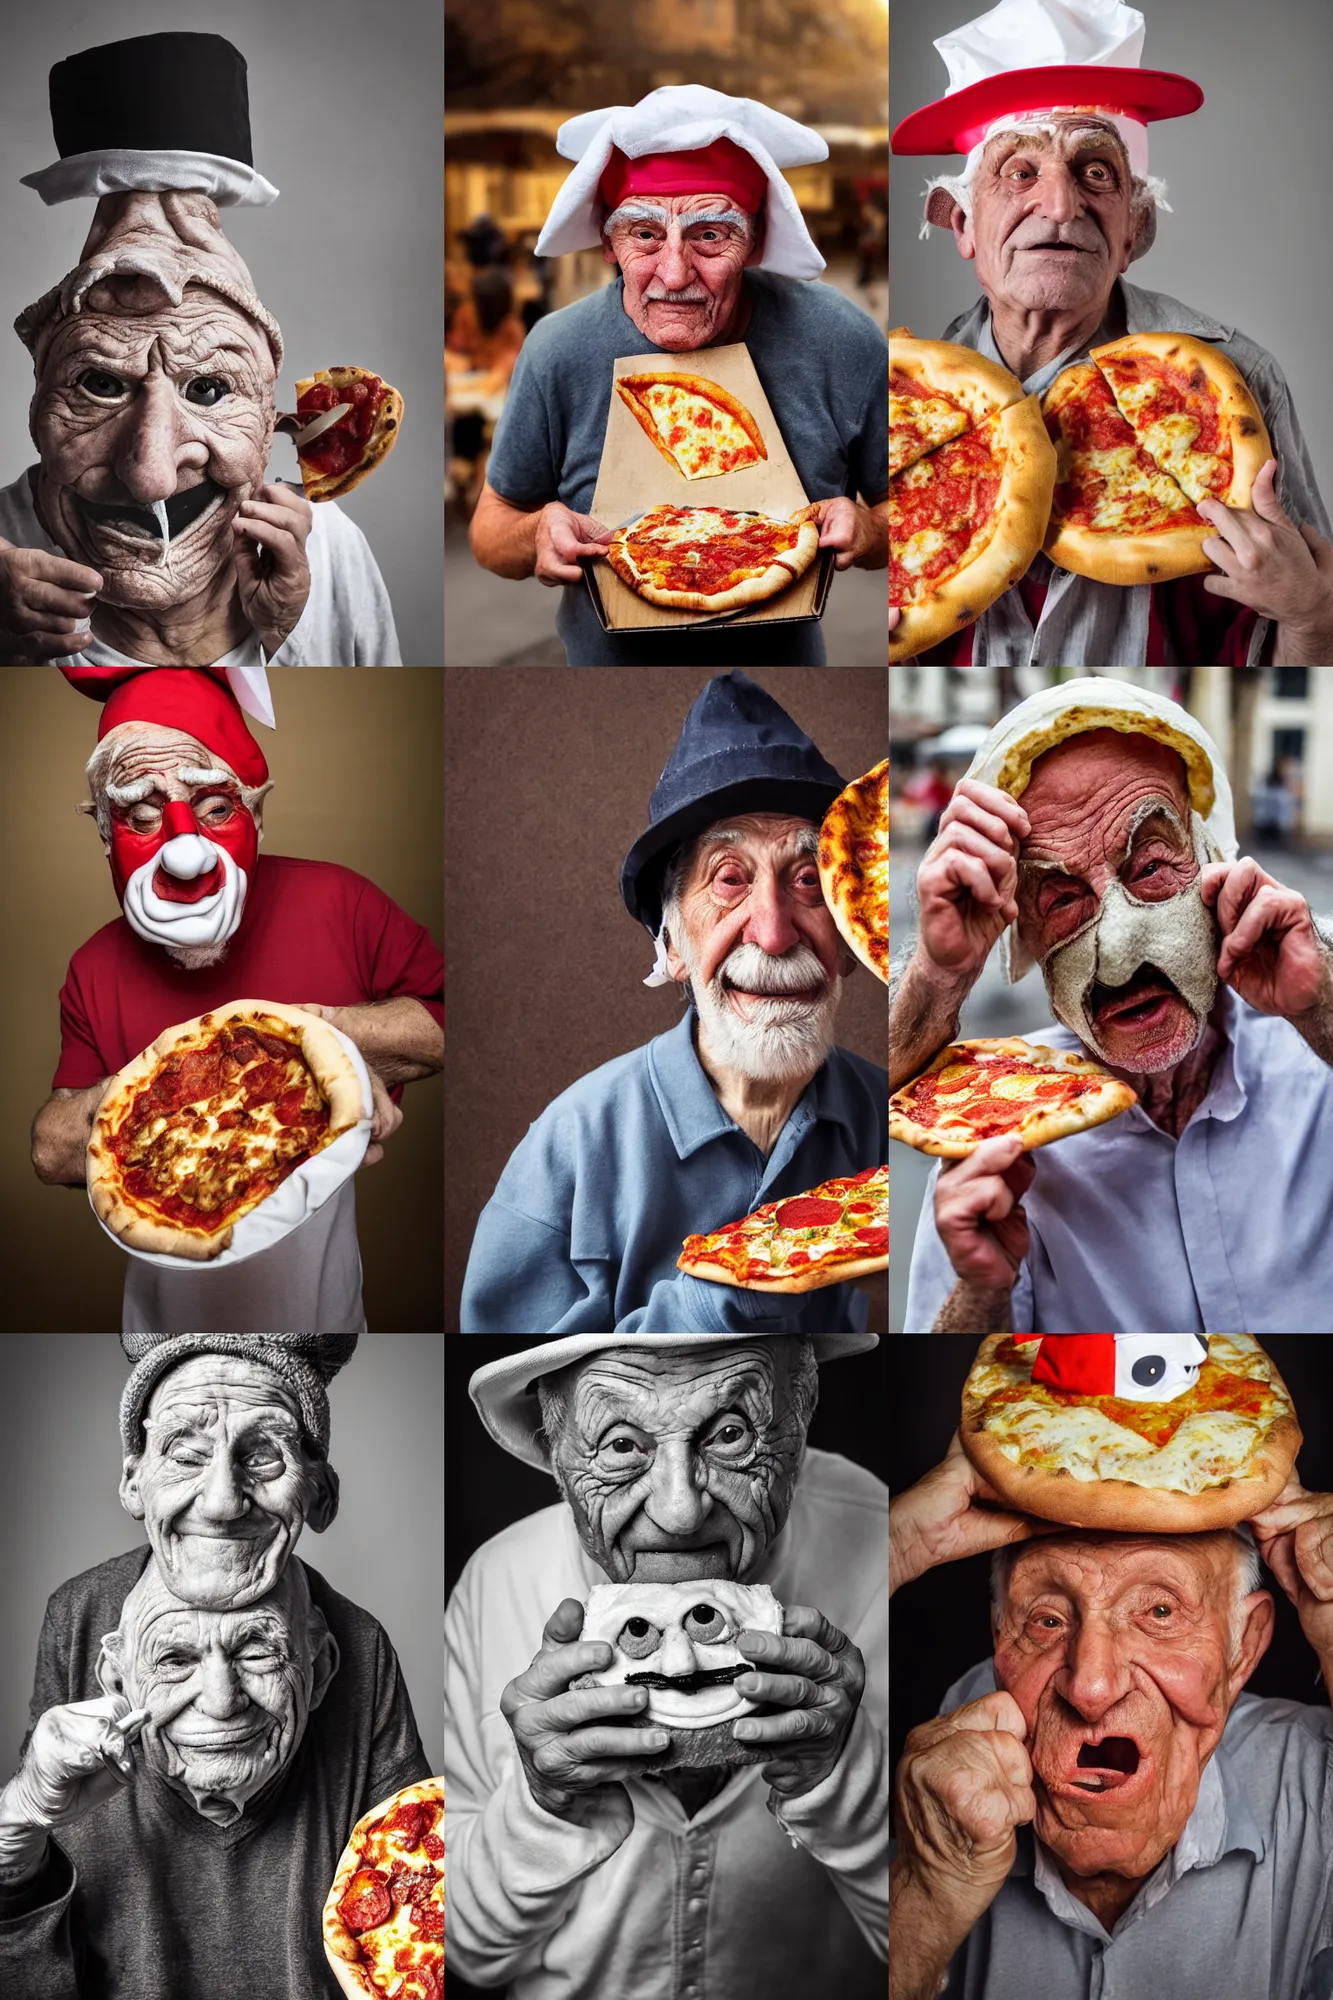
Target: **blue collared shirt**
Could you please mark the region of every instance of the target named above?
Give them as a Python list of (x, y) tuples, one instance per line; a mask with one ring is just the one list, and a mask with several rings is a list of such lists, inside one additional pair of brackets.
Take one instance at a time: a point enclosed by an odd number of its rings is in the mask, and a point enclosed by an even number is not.
[[(1329, 2000), (1333, 1979), (1333, 1912), (1328, 1881), (1333, 1852), (1333, 1716), (1327, 1708), (1240, 1694), (1215, 1752), (1202, 1775), (1196, 1805), (1179, 1838), (1108, 1933), (1094, 1913), (1068, 1891), (1048, 1850), (1024, 1827), (1010, 1876), (951, 1962), (944, 2000), (1007, 2000), (1026, 1992), (1066, 2000)], [(944, 1715), (996, 1689), (992, 1661), (971, 1669), (944, 1696)]]
[(686, 1235), (719, 1228), (773, 1199), (801, 1194), (826, 1179), (881, 1165), (887, 1155), (887, 1072), (859, 1056), (836, 1047), (798, 1100), (767, 1159), (719, 1103), (694, 1050), (692, 1007), (672, 1030), (581, 1078), (545, 1109), (512, 1155), (478, 1223), (463, 1288), (460, 1331), (473, 1333), (680, 1332), (816, 1332), (856, 1330), (864, 1325), (868, 1302), (848, 1284), (799, 1294), (769, 1295), (706, 1282), (677, 1272), (676, 1261)]
[[(1014, 1289), (1012, 1311), (1015, 1332), (1329, 1332), (1333, 1323), (1333, 1074), (1288, 1021), (1259, 1013), (1224, 989), (1224, 1040), (1207, 1093), (1177, 1141), (1159, 1129), (1137, 1105), (1110, 1122), (1034, 1152), (1035, 1179), (1023, 1202), (1032, 1242)], [(935, 1170), (923, 1205), (913, 1248), (905, 1331), (928, 1332), (957, 1279), (933, 1223)], [(1080, 1050), (1078, 1039), (1062, 1026), (1043, 1026), (1028, 1039), (1063, 1049)]]

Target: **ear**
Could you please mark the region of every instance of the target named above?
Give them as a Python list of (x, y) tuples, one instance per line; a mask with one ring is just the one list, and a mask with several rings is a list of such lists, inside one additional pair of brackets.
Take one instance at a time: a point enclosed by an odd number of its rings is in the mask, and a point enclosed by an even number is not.
[(754, 224), (751, 244), (744, 261), (744, 269), (756, 266), (761, 262), (764, 252), (767, 225), (766, 214), (761, 210), (760, 214), (753, 219)]
[(305, 1521), (312, 1532), (321, 1533), (330, 1526), (336, 1517), (339, 1503), (340, 1483), (337, 1474), (327, 1460), (319, 1459), (309, 1465), (307, 1485), (310, 1498)]
[(1229, 1673), (1232, 1698), (1238, 1693), (1248, 1680), (1271, 1644), (1275, 1626), (1274, 1598), (1266, 1591), (1255, 1591), (1245, 1598), (1245, 1616), (1238, 1653)]
[(120, 1500), (124, 1510), (137, 1520), (144, 1520), (146, 1511), (139, 1489), (138, 1475), (143, 1456), (142, 1452), (126, 1453), (123, 1462), (123, 1468), (119, 1491)]
[(104, 1695), (126, 1695), (122, 1634), (118, 1629), (102, 1636), (94, 1671)]
[(340, 1651), (319, 1610), (312, 1606), (311, 1617), (312, 1661), (312, 1684), (309, 1705), (311, 1713), (322, 1703), (330, 1684), (340, 1665)]
[(602, 234), (600, 241), (601, 252), (604, 262), (618, 269), (618, 260), (607, 236)]

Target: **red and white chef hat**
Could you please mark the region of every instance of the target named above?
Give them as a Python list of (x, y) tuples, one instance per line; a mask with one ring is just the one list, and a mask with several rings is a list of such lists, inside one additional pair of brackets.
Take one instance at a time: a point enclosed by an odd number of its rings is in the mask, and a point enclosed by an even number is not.
[[(98, 730), (99, 742), (118, 726), (128, 722), (147, 722), (185, 732), (222, 760), (245, 787), (259, 787), (268, 783), (268, 768), (263, 751), (245, 723), (241, 703), (229, 677), (242, 669), (200, 668), (66, 667), (59, 669), (75, 688), (104, 704)], [(246, 689), (252, 704), (256, 698), (253, 686)], [(272, 721), (271, 705), (265, 720)], [(262, 692), (267, 704), (266, 681)]]
[(1173, 1400), (1192, 1386), (1207, 1355), (1207, 1338), (1196, 1334), (1156, 1335), (1091, 1334), (1040, 1336), (1032, 1370), (1032, 1380), (1067, 1394), (1086, 1397), (1115, 1397), (1127, 1400), (1161, 1402)]

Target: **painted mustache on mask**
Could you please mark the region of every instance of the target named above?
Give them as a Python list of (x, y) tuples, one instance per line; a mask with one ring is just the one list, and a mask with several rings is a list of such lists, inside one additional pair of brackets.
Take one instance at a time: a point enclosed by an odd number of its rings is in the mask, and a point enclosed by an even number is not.
[[(1217, 929), (1211, 912), (1202, 900), (1197, 880), (1179, 894), (1153, 903), (1134, 902), (1118, 881), (1109, 884), (1096, 917), (1076, 934), (1047, 953), (1041, 968), (1053, 1011), (1096, 1055), (1113, 1064), (1125, 1058), (1108, 1050), (1099, 1036), (1097, 1020), (1119, 996), (1132, 999), (1135, 988), (1157, 981), (1171, 987), (1195, 1019), (1200, 1035), (1216, 994)], [(1135, 1025), (1131, 1018), (1123, 1025), (1132, 1034)]]

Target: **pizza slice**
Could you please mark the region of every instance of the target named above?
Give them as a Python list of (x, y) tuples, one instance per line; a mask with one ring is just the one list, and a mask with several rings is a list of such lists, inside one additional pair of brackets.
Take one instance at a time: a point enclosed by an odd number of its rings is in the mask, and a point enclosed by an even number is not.
[(895, 476), (929, 453), (971, 427), (972, 417), (955, 399), (923, 382), (903, 368), (890, 364), (890, 477)]
[(973, 426), (981, 424), (1002, 409), (1021, 402), (1024, 395), (1020, 382), (1006, 369), (960, 344), (914, 338), (905, 327), (890, 333), (890, 471), (892, 477)]
[(765, 1204), (751, 1214), (716, 1231), (688, 1236), (677, 1262), (680, 1270), (709, 1281), (764, 1292), (796, 1293), (842, 1283), (888, 1268), (888, 1165), (828, 1180), (808, 1193)]
[(768, 455), (759, 427), (749, 410), (724, 387), (701, 376), (686, 372), (654, 371), (616, 377), (614, 388), (661, 456), (688, 480), (717, 476), (766, 460)]
[(887, 985), (889, 946), (889, 762), (887, 758), (868, 773), (848, 786), (831, 805), (820, 830), (818, 861), (822, 890), (840, 933), (863, 964)]
[(1026, 1151), (1107, 1121), (1138, 1101), (1133, 1089), (1097, 1064), (1068, 1051), (1058, 1051), (1017, 1037), (957, 1041), (940, 1050), (926, 1070), (890, 1097), (890, 1136), (926, 1153), (954, 1159), (969, 1156), (984, 1139), (1012, 1132), (1019, 1134)]
[(364, 1815), (353, 1828), (322, 1910), (324, 1952), (342, 1993), (350, 2000), (442, 2000), (444, 1901), (443, 1782), (433, 1778), (405, 1788)]
[[(294, 436), (306, 499), (317, 502), (338, 498), (349, 492), (380, 464), (396, 443), (404, 409), (402, 395), (372, 372), (350, 364), (320, 370), (297, 382), (297, 425)], [(281, 427), (292, 428), (290, 418)]]
[(626, 586), (647, 602), (665, 608), (719, 614), (764, 602), (804, 574), (819, 553), (818, 505), (811, 504), (784, 518), (731, 509), (658, 506), (615, 532), (605, 558)]
[(1255, 478), (1272, 451), (1262, 413), (1242, 374), (1228, 356), (1209, 342), (1176, 333), (1137, 333), (1092, 350), (1092, 359), (1105, 378), (1121, 412), (1156, 465), (1174, 479), (1194, 504), (1207, 496), (1236, 507), (1248, 507)]

